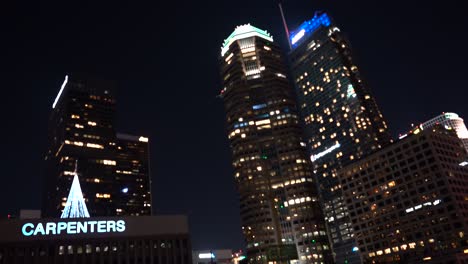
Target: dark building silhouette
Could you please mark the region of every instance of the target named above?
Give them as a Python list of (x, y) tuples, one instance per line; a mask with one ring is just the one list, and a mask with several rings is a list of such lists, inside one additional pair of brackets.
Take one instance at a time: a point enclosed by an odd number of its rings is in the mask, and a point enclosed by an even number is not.
[(391, 142), (386, 124), (369, 89), (362, 80), (358, 69), (353, 59), (350, 45), (341, 32), (326, 13), (316, 13), (312, 19), (306, 21), (291, 33), (290, 42), (292, 49), (289, 55), (293, 80), (295, 85), (298, 98), (298, 108), (304, 128), (305, 138), (315, 174), (318, 184), (324, 212), (328, 225), (328, 229), (336, 258), (337, 263), (359, 263), (360, 259), (353, 236), (348, 213), (344, 205), (341, 187), (336, 174), (340, 168), (377, 150)]
[(16, 219), (0, 221), (0, 264), (23, 263), (59, 263), (63, 264), (86, 263), (131, 263), (192, 264), (191, 245), (187, 217), (180, 215), (161, 215), (157, 216), (132, 216), (100, 217), (65, 219), (58, 218), (36, 219)]
[[(87, 76), (77, 75), (67, 76), (54, 102), (49, 122), (49, 147), (45, 157), (46, 163), (45, 185), (43, 199), (43, 217), (58, 217), (65, 206), (73, 178), (76, 162), (82, 191), (90, 216), (111, 216), (123, 214), (128, 215), (140, 214), (149, 215), (151, 211), (149, 188), (149, 174), (147, 150), (147, 137), (141, 150), (135, 150), (127, 140), (118, 138), (114, 130), (115, 100), (113, 93), (114, 84)], [(117, 171), (123, 171), (133, 173), (138, 176), (130, 180)], [(135, 181), (138, 177), (143, 187), (137, 190)], [(139, 213), (134, 209), (142, 207)], [(128, 188), (127, 193), (123, 192), (124, 188)], [(126, 198), (131, 194), (133, 198)], [(126, 184), (125, 179), (129, 180)]]
[(226, 114), (228, 136), (232, 150), (234, 174), (240, 199), (241, 222), (247, 249), (247, 258), (249, 263), (290, 263), (289, 260), (299, 260), (299, 263), (331, 262), (331, 253), (323, 217), (317, 195), (316, 187), (306, 149), (301, 137), (302, 133), (297, 113), (293, 90), (288, 80), (284, 60), (279, 48), (267, 32), (249, 25), (243, 25), (236, 28), (232, 34), (224, 41), (221, 54), (221, 75), (224, 87), (221, 92), (224, 103)]
[(115, 210), (117, 215), (151, 215), (152, 210), (151, 203), (151, 195), (150, 186), (151, 188), (149, 165), (149, 143), (146, 137), (117, 133), (116, 145), (117, 147), (115, 178), (117, 189), (115, 198), (117, 204), (121, 206)]
[(468, 228), (468, 166), (468, 158), (463, 145), (454, 130), (435, 125), (426, 129), (418, 128), (406, 137), (365, 158), (338, 171), (359, 248), (366, 263), (425, 263), (464, 263), (468, 261), (468, 245), (466, 235)]

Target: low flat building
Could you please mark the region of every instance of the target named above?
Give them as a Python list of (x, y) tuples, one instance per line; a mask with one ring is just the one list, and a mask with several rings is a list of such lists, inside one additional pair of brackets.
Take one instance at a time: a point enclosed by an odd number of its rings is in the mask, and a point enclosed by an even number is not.
[(425, 129), (420, 128), (412, 131), (408, 136), (363, 159), (343, 168), (338, 174), (352, 222), (353, 231), (358, 244), (355, 250), (360, 252), (365, 263), (468, 263), (468, 168), (467, 155), (462, 143), (453, 129), (438, 125)]
[(186, 216), (173, 215), (175, 216), (144, 216), (76, 218), (59, 219), (55, 218), (35, 219), (16, 219), (0, 221), (0, 264), (21, 263), (106, 263), (147, 263), (170, 264), (192, 264), (191, 247), (187, 220)]
[(21, 209), (19, 214), (19, 218), (22, 219), (37, 219), (41, 218), (41, 212), (40, 210), (28, 209)]

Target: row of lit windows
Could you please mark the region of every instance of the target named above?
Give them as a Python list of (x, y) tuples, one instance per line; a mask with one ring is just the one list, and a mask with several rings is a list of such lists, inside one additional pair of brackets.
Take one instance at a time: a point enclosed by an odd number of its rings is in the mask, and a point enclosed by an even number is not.
[(111, 195), (109, 194), (103, 193), (105, 194), (97, 193), (96, 194), (96, 198), (102, 198), (107, 199), (111, 198)]
[(73, 145), (81, 147), (85, 146), (91, 148), (104, 149), (104, 146), (99, 144), (91, 143), (86, 143), (79, 141), (75, 141), (65, 140), (65, 144)]

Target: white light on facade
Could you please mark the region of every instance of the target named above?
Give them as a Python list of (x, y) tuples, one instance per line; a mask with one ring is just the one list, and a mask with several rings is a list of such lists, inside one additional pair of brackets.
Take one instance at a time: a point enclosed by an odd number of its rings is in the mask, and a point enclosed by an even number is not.
[(410, 207), (405, 210), (407, 212), (405, 213), (410, 213), (414, 211), (419, 210), (424, 207), (429, 206), (435, 206), (441, 203), (442, 201), (441, 199), (437, 199), (432, 202), (428, 202), (414, 206), (415, 207)]
[(404, 135), (400, 135), (399, 138), (399, 139), (403, 139), (403, 138), (407, 137), (407, 134), (402, 134)]
[(221, 56), (224, 56), (225, 54), (229, 49), (230, 45), (236, 41), (241, 39), (245, 39), (251, 37), (260, 37), (269, 41), (273, 42), (273, 39), (271, 35), (266, 31), (257, 28), (250, 25), (251, 24), (245, 24), (247, 25), (243, 25), (236, 27), (236, 28), (232, 34), (226, 39), (225, 40), (221, 49)]
[(313, 162), (326, 155), (330, 153), (341, 146), (339, 142), (336, 142), (336, 144), (325, 150), (317, 154), (314, 154), (310, 156), (312, 162)]
[(293, 45), (303, 37), (304, 37), (305, 33), (305, 29), (300, 30), (293, 38), (292, 37), (291, 44), (293, 44)]
[(140, 142), (147, 142), (150, 140), (146, 137), (140, 136), (139, 139)]
[(65, 79), (57, 96), (54, 101), (53, 106), (54, 109), (56, 105), (66, 85), (68, 81), (68, 74), (67, 76), (66, 74)]
[(200, 258), (198, 259), (208, 259), (215, 258), (215, 255), (212, 253), (200, 253), (198, 257)]

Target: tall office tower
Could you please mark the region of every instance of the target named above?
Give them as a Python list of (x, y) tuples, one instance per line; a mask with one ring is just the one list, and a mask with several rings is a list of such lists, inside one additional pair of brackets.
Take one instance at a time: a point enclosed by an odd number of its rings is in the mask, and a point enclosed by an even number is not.
[[(43, 197), (43, 212), (45, 217), (55, 217), (60, 216), (67, 202), (67, 198), (75, 172), (76, 163), (81, 187), (90, 216), (110, 216), (124, 214), (129, 215), (136, 214), (135, 208), (144, 214), (150, 214), (150, 207), (141, 210), (135, 203), (139, 203), (143, 208), (148, 202), (148, 187), (149, 178), (139, 183), (145, 187), (137, 190), (133, 189), (136, 178), (143, 179), (143, 173), (148, 178), (148, 168), (141, 168), (148, 165), (147, 156), (134, 152), (130, 144), (123, 139), (117, 138), (113, 126), (114, 122), (115, 102), (112, 92), (113, 85), (111, 83), (79, 75), (67, 76), (53, 104), (49, 124), (49, 148), (46, 155), (46, 166), (45, 185)], [(138, 177), (130, 180), (125, 185), (126, 178), (116, 171), (137, 173)], [(131, 157), (132, 166), (126, 164)], [(135, 196), (129, 200), (129, 195)], [(124, 192), (127, 187), (128, 193)]]
[(357, 162), (347, 166), (339, 172), (341, 182), (359, 246), (366, 263), (466, 263), (468, 259), (468, 242), (467, 238), (468, 224), (468, 179), (467, 154), (453, 130), (439, 125), (423, 130), (419, 128), (403, 139)]
[(117, 148), (116, 165), (116, 184), (117, 186), (115, 194), (116, 203), (123, 206), (116, 208), (116, 215), (151, 215), (151, 194), (150, 190), (151, 186), (149, 166), (149, 149), (148, 138), (139, 136), (117, 133), (117, 137), (116, 144)]
[(463, 119), (459, 117), (456, 113), (452, 113), (448, 112), (450, 113), (444, 113), (429, 120), (421, 124), (421, 125), (423, 129), (427, 129), (437, 124), (453, 128), (456, 132), (463, 144), (465, 149), (468, 151), (468, 130), (464, 123)]
[(60, 215), (66, 203), (67, 198), (74, 175), (75, 163), (77, 164), (81, 187), (90, 215), (95, 216), (114, 215), (115, 209), (112, 196), (114, 177), (114, 167), (116, 163), (114, 156), (114, 134), (113, 123), (115, 108), (115, 100), (112, 94), (112, 86), (108, 83), (75, 75), (66, 77), (53, 104), (49, 124), (49, 147), (46, 157), (47, 165), (43, 211), (45, 217), (56, 217)]
[(224, 87), (221, 92), (225, 107), (227, 123), (227, 130), (233, 156), (234, 175), (240, 197), (240, 205), (242, 228), (247, 244), (247, 256), (249, 263), (330, 263), (332, 259), (326, 229), (317, 195), (316, 185), (313, 179), (310, 161), (308, 160), (305, 145), (301, 140), (302, 133), (297, 114), (293, 90), (286, 76), (286, 68), (279, 48), (267, 32), (247, 24), (237, 27), (234, 31), (223, 43), (221, 54), (221, 73)]
[(290, 42), (292, 49), (290, 53), (291, 70), (298, 98), (299, 111), (304, 128), (305, 136), (316, 179), (319, 185), (319, 190), (334, 252), (337, 263), (359, 263), (360, 259), (356, 249), (348, 213), (344, 205), (341, 188), (336, 173), (343, 166), (361, 158), (391, 142), (391, 138), (387, 130), (387, 126), (372, 95), (361, 79), (358, 68), (353, 61), (350, 45), (326, 13), (316, 13), (311, 20), (306, 21), (291, 33)]

